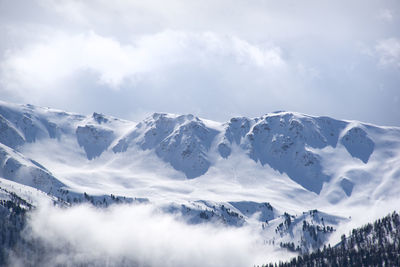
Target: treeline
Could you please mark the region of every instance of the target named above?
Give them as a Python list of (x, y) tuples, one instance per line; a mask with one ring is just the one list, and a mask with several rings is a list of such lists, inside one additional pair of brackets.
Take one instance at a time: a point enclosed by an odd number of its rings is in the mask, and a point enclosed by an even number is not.
[(32, 208), (32, 206), (24, 200), (15, 194), (2, 189), (0, 189), (9, 194), (11, 200), (0, 200), (0, 266), (4, 266), (5, 264), (10, 250), (14, 249), (17, 244), (21, 239), (20, 234), (25, 226), (26, 222), (26, 212)]
[(352, 230), (349, 236), (343, 235), (341, 238), (341, 242), (333, 247), (329, 245), (308, 254), (301, 255), (286, 262), (270, 263), (262, 266), (267, 267), (281, 267), (304, 266), (395, 266), (400, 266), (400, 217), (397, 212), (393, 212), (385, 217), (362, 227)]

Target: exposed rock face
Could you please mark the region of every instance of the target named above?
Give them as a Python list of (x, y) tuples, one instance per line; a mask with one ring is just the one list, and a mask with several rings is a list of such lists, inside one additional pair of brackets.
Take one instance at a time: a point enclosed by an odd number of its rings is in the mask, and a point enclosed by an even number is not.
[(103, 151), (107, 149), (111, 143), (115, 138), (114, 131), (110, 130), (100, 127), (93, 125), (88, 125), (84, 126), (78, 126), (76, 131), (76, 135), (77, 139), (79, 145), (84, 148), (88, 159), (92, 159), (101, 155)]
[(358, 127), (354, 127), (349, 129), (341, 139), (341, 143), (353, 157), (357, 158), (366, 163), (368, 162), (369, 158), (373, 152), (375, 144), (367, 135), (367, 134), (362, 128)]

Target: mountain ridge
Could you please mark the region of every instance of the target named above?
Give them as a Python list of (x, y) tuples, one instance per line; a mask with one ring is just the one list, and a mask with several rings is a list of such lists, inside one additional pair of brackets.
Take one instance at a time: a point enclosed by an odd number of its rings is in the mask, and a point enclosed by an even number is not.
[[(191, 114), (181, 115), (162, 113), (155, 113), (138, 123), (122, 120), (94, 112), (91, 116), (87, 116), (28, 105), (9, 104), (2, 102), (0, 106), (0, 123), (1, 129), (0, 142), (14, 149), (35, 141), (48, 138), (59, 140), (65, 136), (73, 136), (90, 161), (97, 158), (107, 151), (129, 154), (137, 150), (154, 150), (157, 156), (176, 170), (184, 173), (187, 178), (192, 179), (205, 174), (214, 163), (216, 156), (227, 160), (231, 155), (233, 146), (238, 146), (242, 152), (258, 164), (269, 166), (280, 173), (285, 173), (291, 179), (309, 191), (319, 194), (325, 184), (332, 180), (332, 175), (327, 174), (322, 165), (323, 161), (319, 152), (329, 147), (335, 150), (344, 148), (353, 159), (360, 160), (360, 167), (364, 166), (374, 154), (376, 143), (371, 136), (389, 132), (400, 136), (400, 127), (384, 127), (352, 121), (341, 121), (324, 116), (318, 117), (288, 111), (269, 113), (257, 118), (236, 117), (224, 123), (201, 119)], [(345, 194), (350, 196), (355, 184), (347, 177), (343, 177), (340, 184)], [(387, 140), (396, 145), (400, 144), (399, 140)]]

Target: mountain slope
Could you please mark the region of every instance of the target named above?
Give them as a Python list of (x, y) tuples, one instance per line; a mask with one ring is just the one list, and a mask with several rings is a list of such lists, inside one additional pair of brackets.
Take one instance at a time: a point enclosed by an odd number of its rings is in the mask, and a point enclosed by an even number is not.
[(0, 144), (0, 176), (12, 181), (25, 185), (33, 187), (38, 189), (49, 194), (58, 195), (57, 191), (65, 186), (59, 181), (46, 169), (41, 165), (33, 160), (27, 158), (17, 152), (2, 144)]
[[(222, 166), (231, 164), (237, 155), (245, 155), (263, 169), (268, 176), (282, 177), (282, 182), (286, 183), (286, 176), (294, 182), (292, 190), (297, 190), (294, 184), (298, 184), (308, 192), (318, 194), (331, 203), (337, 203), (344, 199), (361, 197), (365, 193), (376, 195), (376, 198), (384, 197), (388, 191), (390, 196), (397, 192), (388, 184), (392, 182), (398, 183), (400, 176), (400, 128), (392, 127), (380, 127), (353, 121), (342, 121), (324, 117), (316, 117), (290, 112), (270, 113), (258, 118), (235, 117), (226, 123), (213, 122), (190, 115), (177, 115), (156, 113), (137, 124), (96, 113), (86, 116), (29, 105), (17, 105), (0, 102), (0, 142), (6, 146), (15, 149), (20, 153), (26, 153), (32, 158), (36, 158), (35, 149), (46, 144), (57, 148), (58, 163), (70, 161), (71, 155), (76, 155), (76, 159), (80, 159), (82, 151), (89, 161), (79, 161), (89, 166), (103, 164), (109, 165), (115, 168), (135, 166), (130, 172), (155, 172), (154, 168), (147, 168), (150, 159), (154, 155), (177, 171), (176, 175), (171, 169), (164, 173), (163, 177), (178, 177), (179, 172), (192, 179), (210, 175)], [(52, 165), (56, 162), (50, 157), (45, 157), (42, 165)], [(61, 179), (68, 183), (76, 183), (76, 178), (64, 180), (61, 174)], [(233, 166), (239, 174), (241, 166)], [(227, 173), (223, 179), (231, 179)], [(268, 171), (269, 167), (277, 173)], [(150, 160), (161, 166), (154, 159)], [(142, 155), (139, 160), (136, 155)]]
[[(136, 126), (132, 131), (122, 138), (118, 142), (113, 148), (113, 152), (135, 153), (134, 147), (144, 150), (153, 149), (160, 158), (169, 163), (176, 169), (184, 172), (187, 178), (194, 178), (206, 173), (213, 164), (216, 150), (221, 158), (228, 159), (234, 146), (241, 147), (241, 153), (245, 153), (253, 160), (287, 175), (295, 182), (310, 191), (320, 194), (324, 184), (329, 183), (336, 175), (327, 171), (325, 167), (327, 160), (321, 156), (321, 151), (334, 151), (332, 157), (338, 155), (344, 159), (343, 163), (347, 165), (351, 164), (355, 169), (367, 166), (374, 152), (380, 153), (388, 148), (388, 144), (392, 145), (394, 150), (400, 147), (400, 128), (385, 128), (354, 122), (340, 121), (325, 117), (315, 117), (294, 113), (280, 112), (253, 119), (243, 118), (234, 118), (227, 123), (210, 126), (204, 121), (191, 115), (177, 116), (162, 114), (155, 114)], [(355, 184), (351, 177), (342, 177), (339, 186), (343, 192), (343, 196), (350, 196)], [(386, 157), (398, 160), (398, 153), (393, 151), (392, 156), (387, 153)], [(343, 157), (343, 149), (348, 153)]]

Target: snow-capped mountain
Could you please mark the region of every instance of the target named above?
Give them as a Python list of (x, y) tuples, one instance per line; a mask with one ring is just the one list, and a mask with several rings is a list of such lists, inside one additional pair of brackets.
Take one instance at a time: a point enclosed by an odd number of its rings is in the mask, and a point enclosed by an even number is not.
[(259, 231), (265, 242), (305, 251), (312, 250), (324, 244), (349, 217), (366, 210), (377, 203), (384, 206), (389, 203), (399, 204), (400, 186), (400, 127), (382, 127), (360, 122), (339, 120), (326, 117), (317, 117), (291, 112), (273, 112), (257, 118), (237, 117), (223, 123), (207, 120), (191, 115), (180, 115), (156, 113), (138, 123), (128, 121), (97, 113), (87, 116), (46, 108), (0, 102), (0, 164), (1, 188), (7, 184), (8, 191), (12, 189), (17, 193), (38, 190), (55, 201), (66, 205), (83, 202), (89, 202), (102, 206), (117, 202), (149, 202), (159, 207), (162, 212), (182, 216), (187, 223), (194, 224), (209, 222), (237, 227), (252, 225)]
[[(313, 117), (295, 113), (285, 112), (280, 112), (253, 119), (245, 118), (233, 118), (227, 123), (220, 124), (202, 120), (192, 115), (177, 116), (168, 114), (154, 114), (139, 124), (119, 140), (112, 150), (117, 153), (136, 148), (154, 150), (157, 155), (177, 170), (181, 171), (189, 178), (194, 178), (206, 173), (212, 164), (213, 150), (217, 148), (219, 156), (225, 159), (229, 157), (232, 152), (232, 146), (237, 146), (252, 159), (262, 165), (268, 165), (282, 173), (286, 173), (291, 179), (308, 190), (319, 194), (324, 184), (330, 181), (332, 177), (322, 166), (322, 159), (317, 150), (321, 150), (328, 147), (340, 150), (344, 148), (353, 159), (361, 166), (365, 165), (374, 151), (375, 142), (370, 138), (379, 131), (384, 131), (398, 136), (400, 130), (396, 128), (385, 129), (370, 125), (354, 122), (348, 122), (336, 120), (326, 117)], [(347, 195), (351, 194), (353, 182), (346, 178), (340, 184)], [(387, 140), (386, 142), (394, 142), (395, 147), (399, 145), (398, 140)]]
[[(34, 157), (25, 147), (33, 148), (49, 140), (59, 145), (69, 138), (75, 139), (74, 143), (80, 146), (79, 154), (85, 153), (87, 160), (107, 162), (118, 161), (121, 157), (129, 159), (141, 151), (149, 151), (148, 155), (157, 157), (187, 178), (194, 179), (204, 175), (224, 161), (228, 161), (237, 154), (245, 155), (260, 167), (266, 166), (289, 178), (307, 191), (326, 196), (333, 202), (338, 201), (334, 196), (346, 198), (351, 196), (354, 191), (362, 190), (361, 185), (371, 183), (385, 187), (385, 179), (381, 178), (390, 173), (394, 181), (398, 180), (399, 165), (400, 129), (395, 127), (380, 127), (353, 121), (342, 121), (324, 117), (316, 117), (290, 112), (279, 112), (267, 114), (258, 118), (232, 118), (229, 122), (221, 123), (201, 119), (192, 115), (177, 115), (156, 113), (139, 123), (122, 120), (95, 113), (91, 116), (85, 116), (29, 105), (15, 105), (2, 102), (0, 106), (0, 120), (1, 124), (0, 139), (3, 155), (13, 153), (14, 157), (23, 157), (24, 152)], [(8, 160), (8, 164), (2, 163), (3, 176), (9, 176), (9, 166), (13, 160)], [(46, 161), (39, 164), (31, 157), (39, 169), (47, 171), (45, 167)], [(338, 169), (332, 170), (337, 158), (343, 158)], [(376, 173), (380, 173), (379, 177), (372, 177)], [(239, 170), (241, 166), (233, 166)], [(107, 156), (101, 157), (107, 151)], [(361, 175), (366, 177), (361, 181)]]

